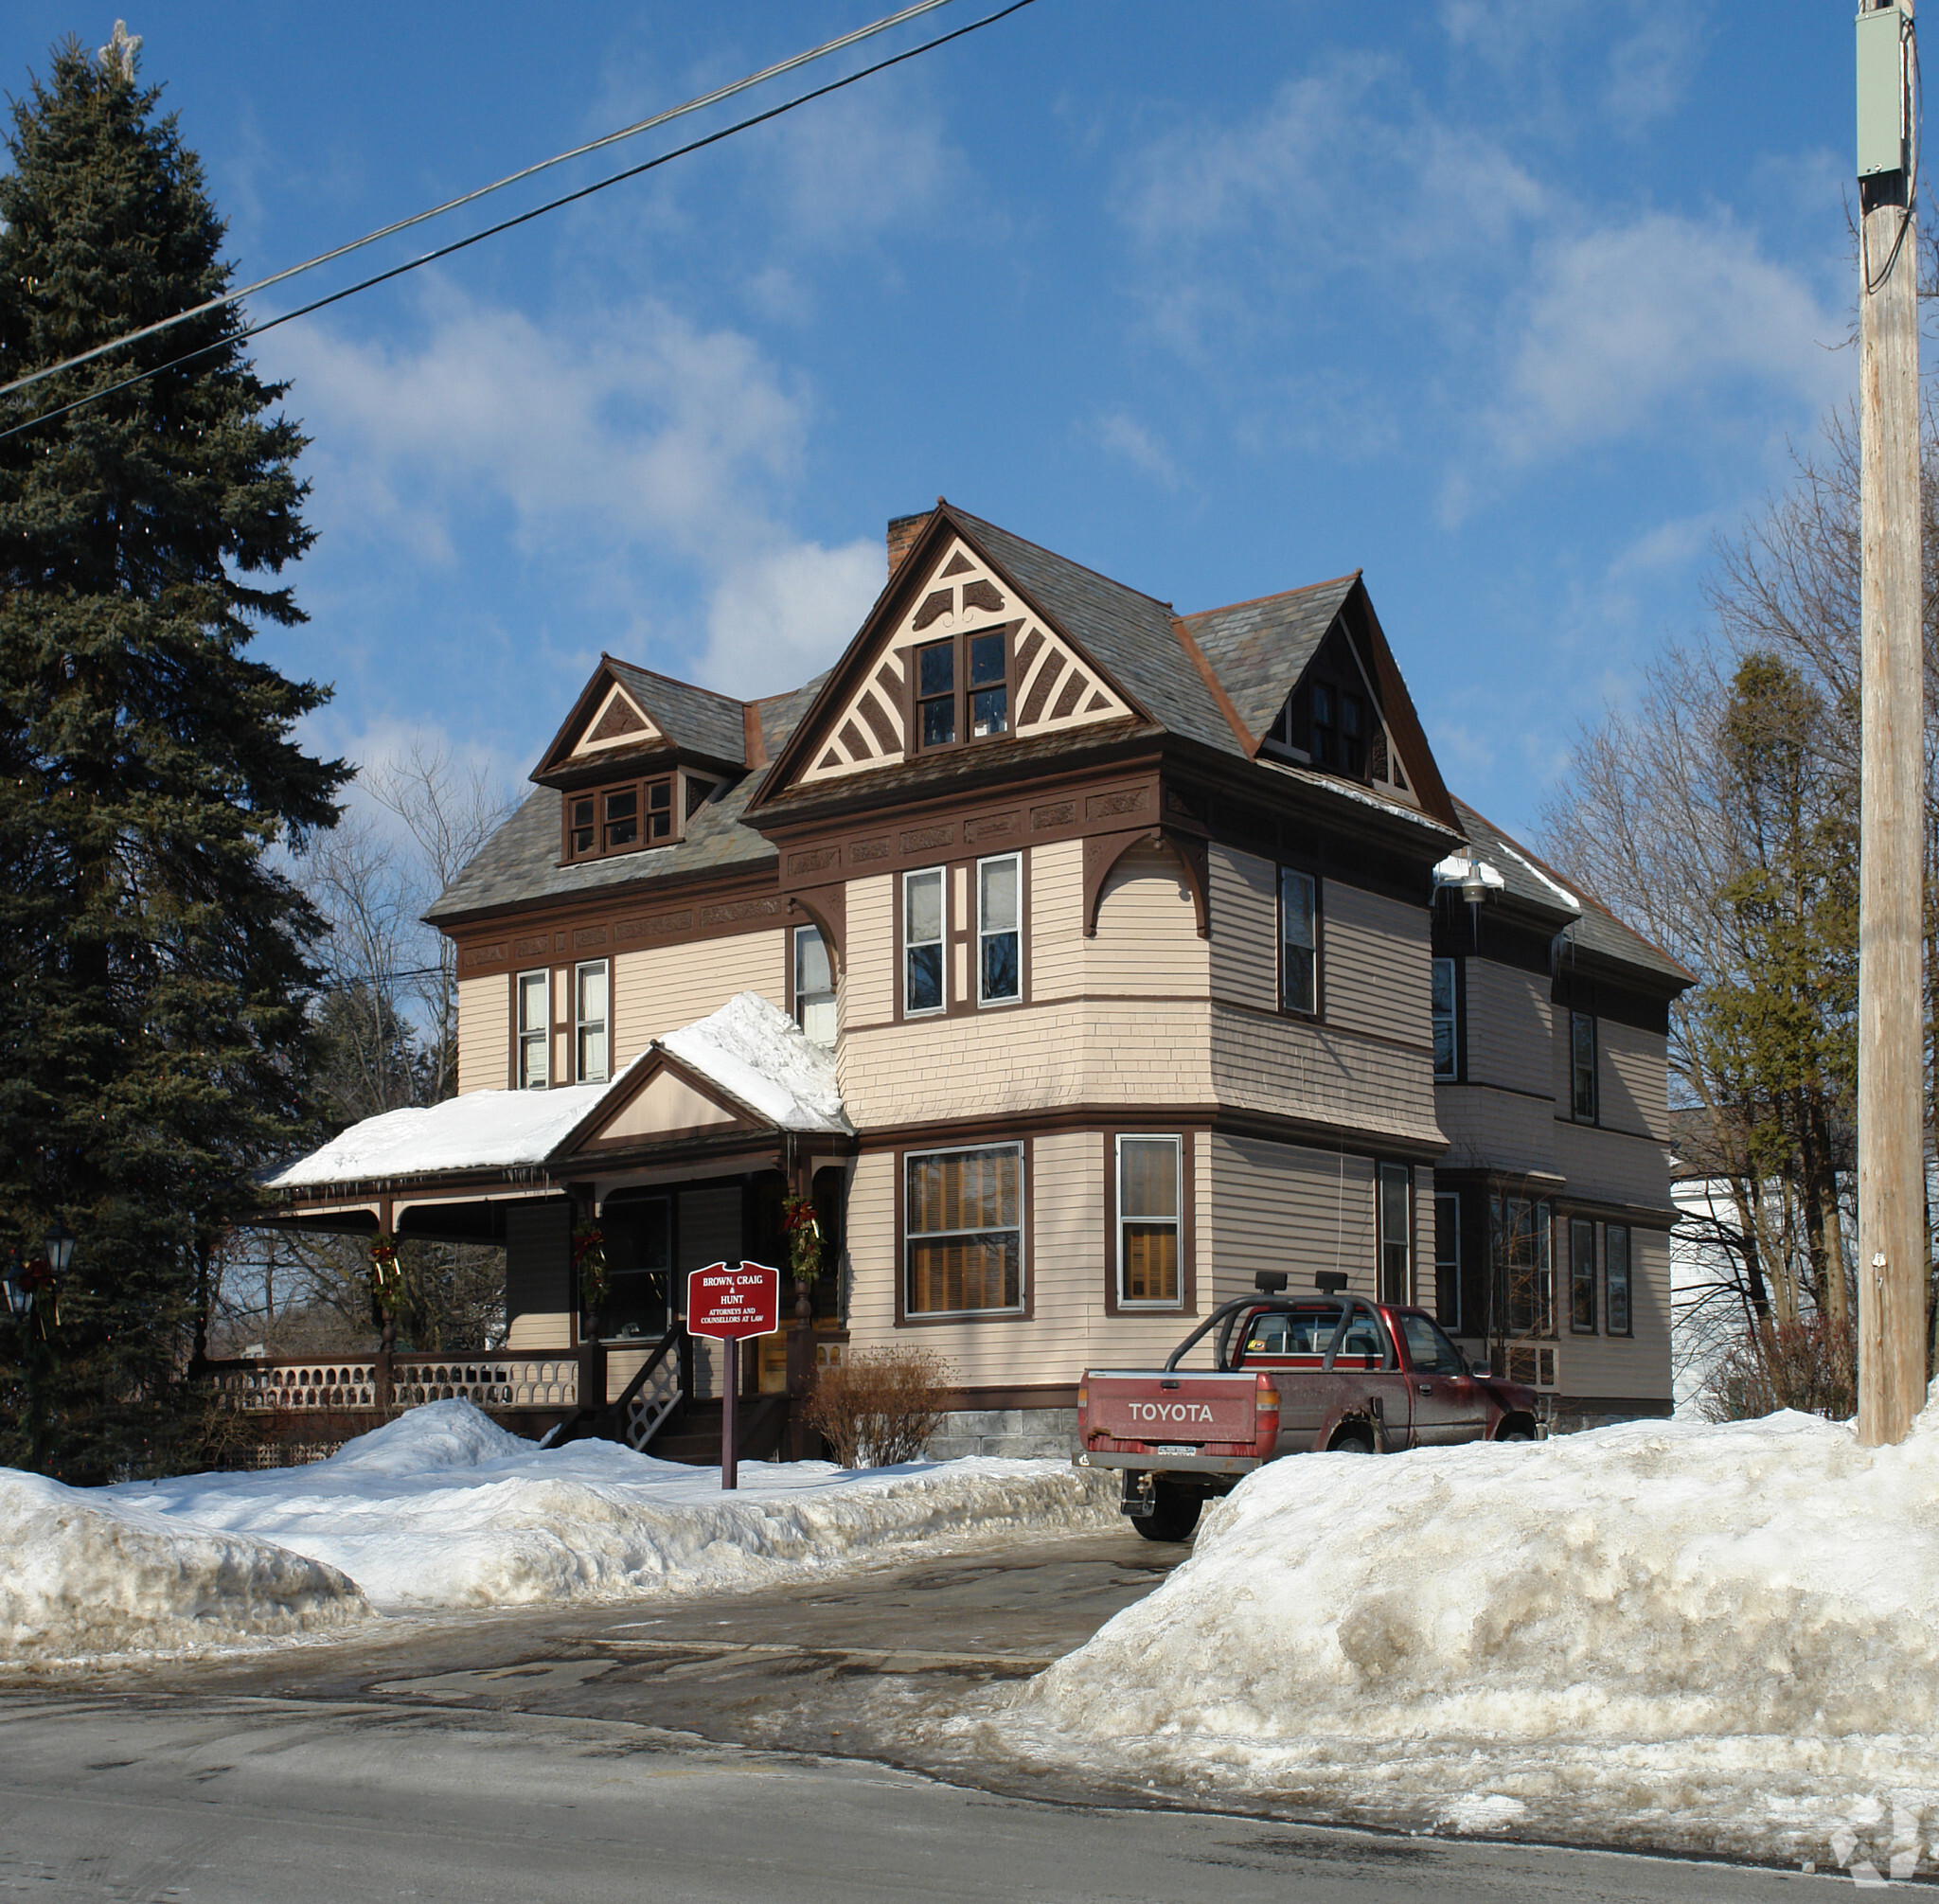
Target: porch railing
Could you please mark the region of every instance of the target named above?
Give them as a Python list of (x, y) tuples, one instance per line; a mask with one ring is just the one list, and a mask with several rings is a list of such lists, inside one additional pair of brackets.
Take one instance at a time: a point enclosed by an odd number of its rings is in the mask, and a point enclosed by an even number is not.
[(233, 1411), (294, 1414), (401, 1409), (438, 1399), (463, 1397), (485, 1409), (556, 1410), (578, 1405), (578, 1362), (577, 1353), (479, 1353), (471, 1354), (405, 1354), (357, 1359), (291, 1358), (253, 1359), (216, 1364), (209, 1370), (219, 1404)]

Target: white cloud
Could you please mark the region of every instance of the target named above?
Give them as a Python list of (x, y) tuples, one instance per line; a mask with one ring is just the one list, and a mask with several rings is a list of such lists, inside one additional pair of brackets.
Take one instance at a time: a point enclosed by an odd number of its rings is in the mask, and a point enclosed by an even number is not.
[(1121, 457), (1165, 489), (1177, 490), (1181, 480), (1176, 465), (1153, 434), (1142, 423), (1123, 410), (1113, 410), (1099, 418), (1094, 428), (1095, 439), (1103, 449)]
[(776, 124), (767, 136), (779, 174), (767, 188), (787, 240), (824, 246), (853, 242), (931, 211), (950, 193), (968, 197), (971, 175), (962, 154), (942, 133), (943, 115), (917, 87), (859, 89), (821, 101)]
[(858, 541), (830, 549), (814, 543), (795, 543), (743, 561), (715, 589), (708, 612), (708, 644), (699, 671), (703, 684), (739, 697), (756, 698), (796, 686), (834, 662), (885, 583), (885, 547), (876, 541)]
[(1718, 217), (1703, 222), (1655, 212), (1624, 223), (1578, 231), (1536, 256), (1533, 288), (1519, 322), (1493, 429), (1509, 461), (1529, 464), (1655, 425), (1667, 405), (1716, 401), (1743, 379), (1772, 388), (1808, 414), (1833, 399), (1842, 373), (1839, 361), (1823, 347), (1840, 336), (1840, 325), (1797, 275), (1765, 257), (1752, 234)]

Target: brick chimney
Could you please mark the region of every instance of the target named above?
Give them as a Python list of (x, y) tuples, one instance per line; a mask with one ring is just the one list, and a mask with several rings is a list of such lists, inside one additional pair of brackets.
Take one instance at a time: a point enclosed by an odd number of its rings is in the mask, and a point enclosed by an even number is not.
[(888, 572), (893, 575), (909, 549), (926, 525), (934, 511), (927, 510), (919, 513), (890, 519), (887, 525), (886, 539)]

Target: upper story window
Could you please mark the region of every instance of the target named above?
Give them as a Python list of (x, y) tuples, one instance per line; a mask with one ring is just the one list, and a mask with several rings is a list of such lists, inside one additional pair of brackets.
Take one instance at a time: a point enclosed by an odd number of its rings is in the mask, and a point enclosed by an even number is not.
[(669, 843), (674, 833), (674, 775), (667, 774), (565, 795), (565, 856), (568, 861), (580, 861)]
[(1009, 636), (1005, 628), (958, 633), (914, 649), (914, 728), (919, 749), (928, 750), (1000, 736), (1009, 731)]
[(1020, 920), (1021, 916), (1021, 855), (1011, 854), (979, 862), (977, 868), (979, 960), (978, 1003), (984, 1005), (1016, 1002), (1021, 996)]
[(837, 1000), (828, 948), (818, 928), (811, 925), (797, 927), (793, 934), (794, 967), (794, 1017), (809, 1041), (832, 1049), (837, 1039)]
[(576, 1008), (575, 1017), (577, 1082), (604, 1082), (609, 1075), (609, 968), (606, 960), (582, 963), (576, 968)]
[(1572, 1115), (1577, 1121), (1593, 1123), (1597, 1117), (1596, 1023), (1592, 1014), (1573, 1010), (1570, 1015), (1570, 1037)]
[(1177, 1307), (1180, 1303), (1181, 1140), (1178, 1136), (1123, 1136), (1117, 1139), (1118, 1302), (1124, 1306)]
[(1452, 957), (1434, 957), (1432, 962), (1432, 1016), (1434, 1077), (1437, 1081), (1451, 1081), (1459, 1076), (1456, 964)]
[(518, 1089), (544, 1089), (548, 1083), (548, 1053), (550, 1038), (550, 973), (547, 969), (517, 974), (516, 988)]
[(1316, 766), (1355, 778), (1363, 777), (1366, 758), (1367, 707), (1362, 697), (1323, 681), (1314, 681), (1309, 690), (1308, 707), (1311, 758)]
[(905, 1016), (943, 1011), (945, 1005), (943, 983), (946, 910), (944, 868), (933, 868), (903, 874), (903, 1009)]
[(1316, 1016), (1319, 996), (1317, 882), (1311, 876), (1290, 868), (1281, 868), (1279, 887), (1280, 942), (1280, 1004), (1285, 1010)]

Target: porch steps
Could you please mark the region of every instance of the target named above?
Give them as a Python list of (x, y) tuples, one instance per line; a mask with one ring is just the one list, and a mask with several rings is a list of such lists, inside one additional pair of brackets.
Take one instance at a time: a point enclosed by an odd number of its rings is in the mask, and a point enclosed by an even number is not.
[[(717, 1400), (684, 1400), (667, 1424), (655, 1434), (645, 1451), (657, 1459), (703, 1467), (719, 1465), (720, 1454), (722, 1404)], [(777, 1454), (787, 1429), (789, 1409), (786, 1395), (741, 1399), (738, 1406), (738, 1456), (742, 1459), (764, 1459)]]

